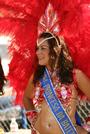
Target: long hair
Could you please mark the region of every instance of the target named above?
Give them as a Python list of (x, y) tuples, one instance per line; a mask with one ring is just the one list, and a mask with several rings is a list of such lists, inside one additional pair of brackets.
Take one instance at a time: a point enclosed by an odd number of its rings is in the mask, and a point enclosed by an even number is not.
[[(59, 58), (58, 60), (57, 67), (59, 71), (59, 76), (62, 84), (63, 83), (71, 83), (73, 80), (72, 69), (73, 71), (73, 63), (71, 59), (71, 61), (67, 59), (67, 58), (64, 53), (66, 48), (65, 49), (62, 45), (61, 47), (61, 51), (60, 54), (58, 58)], [(55, 38), (47, 39), (47, 40), (49, 47), (50, 52), (49, 53), (49, 64), (52, 70), (54, 70), (55, 63), (57, 58), (57, 55), (54, 49), (55, 47), (56, 45), (57, 47), (57, 43), (56, 39), (58, 40), (58, 44), (61, 45), (61, 44), (59, 39), (56, 35)], [(34, 76), (34, 83), (36, 83), (39, 79), (43, 77), (44, 72), (45, 68), (45, 66), (38, 65)], [(44, 32), (46, 33), (43, 33), (38, 37), (41, 38), (45, 39), (53, 36), (52, 34), (47, 32), (48, 33)]]

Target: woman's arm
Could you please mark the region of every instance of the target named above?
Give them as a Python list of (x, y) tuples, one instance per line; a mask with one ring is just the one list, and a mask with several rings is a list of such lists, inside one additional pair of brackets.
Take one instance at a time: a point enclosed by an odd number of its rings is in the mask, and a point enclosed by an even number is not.
[(34, 89), (33, 80), (33, 75), (32, 75), (29, 81), (26, 89), (24, 93), (23, 99), (23, 103), (25, 107), (26, 110), (34, 110), (34, 106), (32, 101), (33, 95), (33, 87)]
[(77, 69), (75, 71), (77, 84), (79, 88), (88, 98), (89, 100), (90, 98), (90, 80), (81, 70)]

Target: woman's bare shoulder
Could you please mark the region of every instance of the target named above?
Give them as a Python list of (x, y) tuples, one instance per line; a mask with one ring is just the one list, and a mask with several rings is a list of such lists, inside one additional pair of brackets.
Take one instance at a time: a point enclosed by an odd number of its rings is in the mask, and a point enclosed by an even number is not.
[[(79, 69), (75, 69), (75, 75), (77, 83), (79, 84), (80, 82), (90, 82), (90, 78), (88, 78), (86, 74), (82, 71)], [(83, 84), (84, 83), (82, 83), (82, 84)]]
[(80, 90), (89, 98), (90, 98), (90, 78), (88, 77), (87, 76), (84, 72), (78, 69), (75, 69), (75, 75), (77, 84)]

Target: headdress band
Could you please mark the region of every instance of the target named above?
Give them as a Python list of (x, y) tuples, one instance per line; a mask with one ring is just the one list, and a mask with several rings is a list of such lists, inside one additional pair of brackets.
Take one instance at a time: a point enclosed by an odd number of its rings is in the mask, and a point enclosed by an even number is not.
[(50, 37), (43, 39), (39, 44), (37, 39), (37, 46), (39, 46), (44, 42), (50, 39), (55, 38), (53, 37)]
[(53, 33), (47, 32), (45, 33), (49, 33), (53, 36), (52, 37), (48, 37), (44, 39), (43, 39), (39, 44), (37, 39), (37, 46), (39, 46), (44, 42), (53, 38), (55, 39), (58, 47), (60, 46), (59, 43), (58, 39), (55, 37)]

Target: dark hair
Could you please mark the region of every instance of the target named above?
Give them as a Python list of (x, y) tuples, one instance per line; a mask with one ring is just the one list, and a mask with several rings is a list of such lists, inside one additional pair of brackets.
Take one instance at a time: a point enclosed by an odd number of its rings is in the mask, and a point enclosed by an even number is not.
[[(58, 64), (57, 68), (59, 69), (59, 76), (61, 80), (62, 83), (71, 83), (73, 80), (73, 76), (72, 72), (73, 66), (73, 62), (69, 60), (65, 57), (64, 50), (63, 46), (61, 49), (61, 51), (59, 57), (58, 63), (57, 66)], [(49, 62), (52, 69), (53, 70), (54, 70), (54, 66), (56, 61), (57, 55), (54, 49), (55, 46), (57, 46), (57, 42), (56, 39), (54, 39), (57, 38), (59, 45), (61, 45), (60, 42), (59, 38), (56, 36), (54, 37), (56, 38), (53, 38), (47, 40), (47, 41), (49, 45), (50, 53), (49, 52), (50, 57), (54, 57), (52, 58), (50, 58), (50, 62)], [(35, 83), (42, 77), (43, 77), (44, 72), (45, 68), (45, 66), (38, 65), (34, 76), (34, 83)], [(45, 38), (43, 39), (47, 38), (52, 37), (52, 34), (47, 32), (43, 33), (38, 37), (41, 38)]]

